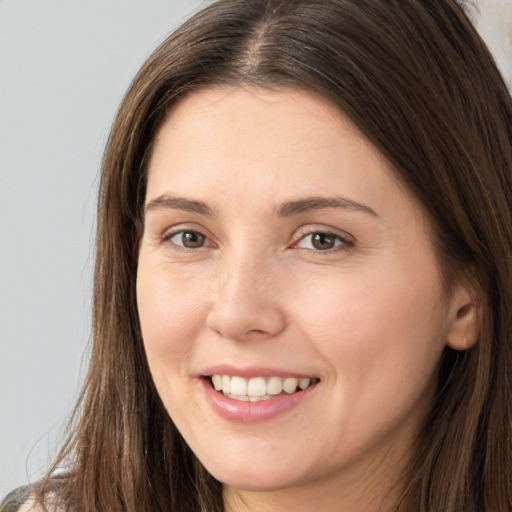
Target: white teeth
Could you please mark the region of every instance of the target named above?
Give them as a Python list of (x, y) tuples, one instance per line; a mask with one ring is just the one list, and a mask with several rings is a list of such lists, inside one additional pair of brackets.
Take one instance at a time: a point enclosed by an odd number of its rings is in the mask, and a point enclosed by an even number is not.
[(229, 394), (229, 398), (235, 399), (241, 401), (249, 401), (249, 399), (250, 397), (246, 395), (241, 395)]
[(263, 396), (267, 394), (267, 385), (265, 379), (260, 377), (255, 378), (251, 378), (248, 383), (247, 394), (251, 397), (259, 397)]
[(223, 375), (222, 378), (222, 391), (225, 393), (230, 393), (231, 391), (231, 379), (229, 376), (225, 375)]
[(270, 395), (277, 395), (281, 393), (282, 391), (283, 380), (279, 377), (272, 377), (268, 380), (267, 385), (267, 393)]
[(241, 377), (239, 377), (235, 376), (231, 378), (231, 384), (230, 393), (234, 395), (243, 396), (247, 395), (248, 393), (247, 392), (248, 384), (247, 380)]
[(269, 399), (284, 392), (288, 394), (292, 394), (299, 390), (304, 390), (312, 384), (317, 382), (317, 379), (307, 378), (300, 379), (289, 377), (284, 379), (276, 376), (272, 376), (267, 380), (262, 377), (254, 377), (248, 380), (238, 376), (220, 375), (216, 374), (211, 376), (211, 380), (214, 387), (217, 391), (221, 391), (224, 395), (235, 400), (256, 402), (257, 401)]
[(298, 379), (294, 378), (286, 378), (283, 383), (283, 389), (286, 393), (290, 394), (296, 391), (296, 389), (298, 385)]
[(309, 387), (311, 380), (310, 378), (304, 378), (299, 380), (299, 385), (300, 389), (304, 390), (305, 389), (308, 387)]
[(212, 378), (212, 382), (214, 386), (214, 388), (218, 391), (222, 389), (222, 381), (223, 379), (221, 375), (213, 375)]

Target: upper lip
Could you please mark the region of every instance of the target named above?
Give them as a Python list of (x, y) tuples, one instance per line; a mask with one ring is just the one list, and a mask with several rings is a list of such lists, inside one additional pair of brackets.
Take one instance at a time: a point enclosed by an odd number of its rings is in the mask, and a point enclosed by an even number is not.
[(284, 378), (293, 377), (298, 379), (305, 378), (317, 378), (316, 374), (299, 371), (288, 370), (281, 368), (262, 366), (256, 366), (238, 367), (227, 364), (220, 364), (203, 369), (200, 373), (200, 376), (204, 377), (208, 377), (212, 375), (225, 375), (242, 377), (248, 379), (256, 377), (270, 377), (275, 376)]

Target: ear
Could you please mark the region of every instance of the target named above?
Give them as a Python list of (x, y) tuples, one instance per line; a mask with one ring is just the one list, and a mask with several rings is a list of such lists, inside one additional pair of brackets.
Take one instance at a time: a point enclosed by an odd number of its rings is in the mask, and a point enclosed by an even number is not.
[(459, 285), (454, 288), (451, 300), (450, 310), (449, 325), (447, 335), (446, 344), (454, 350), (466, 350), (470, 348), (477, 342), (480, 332), (480, 308), (477, 294), (473, 288)]

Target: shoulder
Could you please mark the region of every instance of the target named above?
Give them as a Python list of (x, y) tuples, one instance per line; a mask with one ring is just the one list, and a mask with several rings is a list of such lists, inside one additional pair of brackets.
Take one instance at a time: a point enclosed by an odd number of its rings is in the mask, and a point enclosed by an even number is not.
[(24, 486), (16, 489), (9, 493), (4, 499), (0, 505), (0, 512), (20, 512), (22, 511), (21, 507), (29, 501), (31, 496), (32, 492), (29, 486)]
[[(42, 506), (35, 502), (33, 495), (33, 490), (28, 486), (23, 486), (12, 491), (6, 496), (0, 505), (0, 512), (45, 512)], [(55, 508), (49, 507), (46, 512), (58, 512)]]
[[(17, 512), (44, 512), (44, 509), (39, 505), (35, 503), (33, 499), (29, 498), (22, 506), (17, 509)], [(54, 512), (49, 509), (49, 511), (47, 512)]]

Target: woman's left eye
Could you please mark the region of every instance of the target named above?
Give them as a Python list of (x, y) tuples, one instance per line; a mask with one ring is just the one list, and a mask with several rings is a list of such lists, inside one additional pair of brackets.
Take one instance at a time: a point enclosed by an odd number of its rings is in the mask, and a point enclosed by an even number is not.
[(342, 247), (349, 248), (352, 244), (352, 242), (338, 235), (327, 232), (313, 232), (303, 236), (295, 245), (295, 246), (299, 248), (325, 252)]

